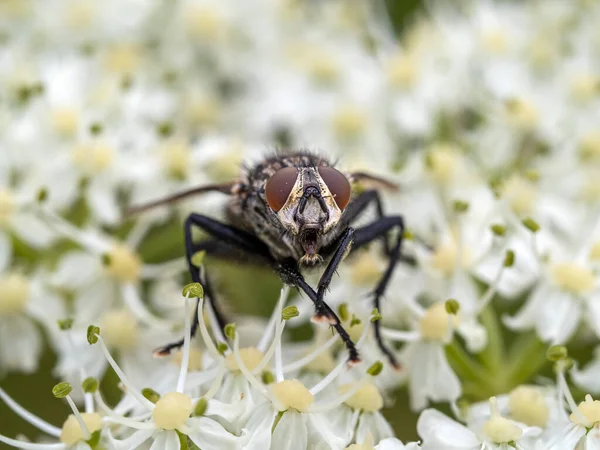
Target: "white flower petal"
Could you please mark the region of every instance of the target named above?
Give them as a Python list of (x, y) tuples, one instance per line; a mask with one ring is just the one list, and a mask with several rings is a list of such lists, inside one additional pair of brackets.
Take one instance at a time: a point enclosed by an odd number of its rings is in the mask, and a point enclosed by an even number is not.
[(370, 433), (376, 443), (384, 439), (389, 438), (394, 436), (394, 433), (390, 425), (380, 413), (371, 413), (363, 412), (360, 417), (358, 422), (358, 426), (356, 429), (356, 442), (364, 442), (368, 434)]
[(241, 447), (246, 437), (238, 437), (225, 430), (222, 425), (215, 421), (205, 417), (196, 417), (187, 420), (186, 424), (191, 430), (187, 433), (189, 438), (199, 447), (203, 450), (235, 450)]
[(9, 235), (0, 230), (0, 272), (5, 271), (10, 264), (12, 257), (13, 251), (13, 247), (11, 239)]
[(243, 446), (244, 450), (265, 450), (270, 448), (271, 444), (271, 430), (276, 414), (270, 403), (264, 402), (255, 409), (245, 427), (249, 437), (248, 442)]
[(51, 244), (56, 237), (56, 234), (46, 225), (47, 224), (35, 215), (31, 213), (22, 212), (14, 215), (11, 219), (11, 227), (13, 232), (26, 243), (33, 247), (40, 248), (44, 248)]
[(285, 412), (278, 423), (272, 435), (271, 450), (306, 450), (308, 437), (306, 423), (304, 415), (294, 410), (290, 409)]
[(409, 363), (411, 408), (414, 410), (420, 410), (427, 406), (428, 400), (437, 401), (453, 401), (459, 398), (461, 394), (461, 386), (458, 378), (451, 368), (445, 356), (443, 344), (436, 342), (419, 342), (411, 344), (412, 348), (410, 349), (411, 359)]
[(144, 442), (150, 438), (157, 430), (140, 430), (136, 431), (125, 439), (121, 440), (115, 439), (112, 435), (110, 428), (107, 427), (107, 432), (108, 440), (111, 450), (125, 450), (134, 449), (140, 446)]
[(175, 431), (169, 431), (163, 431), (155, 435), (154, 440), (149, 450), (180, 450), (180, 443), (178, 435)]
[(86, 198), (94, 216), (99, 219), (102, 223), (109, 224), (113, 224), (117, 223), (121, 215), (119, 206), (115, 194), (115, 190), (103, 185), (107, 181), (97, 178), (92, 181), (88, 189)]
[(82, 251), (73, 251), (65, 254), (60, 260), (52, 278), (52, 282), (60, 286), (73, 289), (88, 287), (94, 281), (103, 274), (104, 270), (101, 261), (98, 257)]
[(417, 429), (420, 436), (423, 440), (423, 447), (428, 446), (427, 448), (436, 448), (439, 450), (459, 450), (476, 449), (481, 445), (476, 436), (469, 429), (438, 411), (433, 409), (427, 409), (421, 413), (417, 423)]
[(0, 366), (5, 370), (17, 370), (30, 373), (37, 369), (42, 345), (40, 333), (36, 326), (29, 318), (22, 316), (17, 316), (13, 317), (0, 318)]
[(396, 438), (387, 438), (378, 443), (379, 444), (375, 446), (375, 450), (418, 450), (420, 446), (416, 443), (409, 443), (405, 445), (399, 440)]

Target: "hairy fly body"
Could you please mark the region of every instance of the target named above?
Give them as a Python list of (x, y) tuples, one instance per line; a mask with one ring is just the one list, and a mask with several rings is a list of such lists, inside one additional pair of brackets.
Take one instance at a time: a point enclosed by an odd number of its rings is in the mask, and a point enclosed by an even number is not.
[[(344, 257), (375, 240), (381, 240), (388, 260), (387, 268), (372, 293), (374, 307), (380, 309), (380, 302), (400, 255), (403, 231), (402, 216), (384, 216), (378, 190), (367, 190), (352, 196), (352, 184), (363, 180), (377, 186), (396, 187), (385, 180), (362, 173), (345, 174), (337, 170), (326, 158), (304, 151), (274, 155), (245, 170), (241, 179), (230, 184), (203, 186), (134, 209), (133, 212), (140, 212), (154, 206), (171, 202), (194, 194), (211, 191), (219, 191), (231, 195), (227, 210), (228, 225), (203, 215), (192, 213), (186, 220), (184, 229), (187, 259), (192, 279), (204, 285), (206, 295), (221, 326), (227, 324), (218, 308), (215, 295), (206, 276), (202, 280), (198, 270), (192, 263), (192, 256), (201, 250), (220, 258), (254, 263), (269, 266), (276, 271), (284, 283), (294, 286), (307, 295), (314, 304), (315, 310), (313, 321), (327, 323), (334, 327), (346, 345), (351, 363), (361, 361), (354, 344), (335, 313), (327, 304), (324, 297), (333, 276)], [(316, 290), (306, 282), (303, 273), (306, 269), (325, 266)], [(357, 218), (373, 203), (377, 213), (376, 220), (364, 226), (354, 228)], [(394, 356), (381, 339), (379, 321), (374, 323), (375, 336), (379, 346), (394, 366), (398, 366)], [(196, 243), (192, 239), (192, 229), (196, 225), (212, 237)], [(182, 345), (183, 339), (159, 349), (158, 354), (166, 354)], [(198, 325), (196, 313), (192, 333), (196, 331)]]

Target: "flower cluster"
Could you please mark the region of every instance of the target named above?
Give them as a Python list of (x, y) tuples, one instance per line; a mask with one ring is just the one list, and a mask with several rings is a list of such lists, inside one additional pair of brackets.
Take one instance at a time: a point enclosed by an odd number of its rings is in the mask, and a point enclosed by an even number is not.
[[(600, 390), (600, 240), (600, 63), (600, 6), (591, 1), (511, 3), (473, 0), (454, 7), (434, 2), (396, 39), (382, 2), (263, 0), (102, 1), (84, 0), (4, 0), (0, 8), (0, 372), (36, 372), (45, 344), (57, 355), (55, 396), (67, 402), (73, 411), (60, 429), (22, 408), (8, 387), (0, 389), (0, 398), (7, 407), (57, 441), (34, 443), (0, 428), (0, 442), (22, 449), (314, 449), (464, 449), (587, 450), (600, 447), (600, 402), (590, 396)], [(198, 284), (187, 285), (180, 234), (183, 217), (194, 209), (224, 220), (224, 199), (217, 194), (200, 196), (128, 217), (123, 210), (189, 187), (238, 179), (242, 161), (251, 164), (273, 148), (307, 148), (335, 159), (343, 172), (367, 172), (381, 176), (382, 209), (405, 218), (402, 253), (378, 311), (372, 307), (372, 289), (389, 267), (378, 242), (344, 261), (325, 296), (358, 348), (364, 362), (350, 368), (341, 340), (322, 324), (309, 325), (311, 302), (284, 289), (269, 321), (230, 313), (231, 323), (222, 331)], [(381, 412), (407, 389), (410, 409), (418, 415), (418, 442), (403, 443), (393, 436), (414, 433), (392, 428)], [(110, 367), (120, 377), (121, 400), (109, 406), (98, 386)], [(372, 324), (376, 321), (402, 367), (396, 371), (379, 348)], [(158, 359), (153, 350), (184, 335), (182, 350)], [(291, 340), (290, 327), (313, 330), (309, 340)], [(202, 272), (213, 270), (211, 255), (197, 264)], [(196, 337), (190, 331), (195, 313), (200, 321)], [(443, 403), (454, 418), (439, 412)]]

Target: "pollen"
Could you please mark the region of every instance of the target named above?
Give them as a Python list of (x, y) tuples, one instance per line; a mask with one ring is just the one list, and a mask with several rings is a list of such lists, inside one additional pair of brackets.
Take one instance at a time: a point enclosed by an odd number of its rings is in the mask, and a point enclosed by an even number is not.
[(163, 165), (168, 176), (176, 180), (183, 180), (187, 178), (191, 161), (191, 157), (189, 148), (183, 141), (176, 140), (164, 145), (160, 152)]
[(158, 428), (165, 430), (173, 430), (184, 427), (193, 410), (192, 398), (182, 393), (176, 392), (170, 392), (161, 397), (157, 402), (152, 412), (154, 422)]
[(115, 152), (113, 148), (100, 141), (86, 144), (77, 145), (72, 152), (72, 159), (76, 167), (77, 167), (84, 173), (88, 175), (94, 175), (104, 171), (110, 167), (113, 162)]
[(458, 317), (447, 313), (444, 303), (437, 303), (428, 308), (420, 321), (420, 332), (423, 338), (427, 340), (443, 341), (448, 337), (450, 324), (454, 327), (458, 324)]
[[(383, 406), (383, 399), (378, 389), (375, 385), (369, 383), (362, 386), (358, 390), (354, 395), (345, 401), (345, 404), (354, 409), (369, 412), (375, 412), (380, 410)], [(342, 394), (347, 392), (354, 387), (350, 384), (343, 385), (339, 387)]]
[(76, 109), (64, 107), (65, 108), (58, 108), (52, 111), (50, 119), (51, 124), (56, 133), (62, 136), (69, 137), (73, 136), (76, 132), (78, 128), (79, 119), (79, 115)]
[[(258, 349), (254, 347), (246, 347), (239, 350), (240, 357), (246, 367), (252, 372), (259, 364), (265, 355)], [(240, 370), (236, 360), (233, 353), (226, 356), (226, 366), (228, 370), (232, 372)]]
[(419, 72), (416, 61), (412, 57), (408, 57), (405, 55), (398, 55), (390, 59), (387, 66), (387, 76), (390, 84), (394, 87), (401, 89), (407, 89), (414, 86), (418, 78)]
[(534, 386), (521, 385), (512, 391), (509, 395), (509, 407), (511, 418), (519, 422), (525, 423), (526, 425), (544, 428), (548, 421), (550, 412), (543, 394), (540, 389)]
[(499, 28), (495, 28), (486, 30), (482, 33), (481, 38), (483, 48), (487, 53), (498, 55), (506, 53), (508, 51), (510, 42), (509, 36), (505, 30)]
[(25, 276), (17, 273), (8, 273), (0, 276), (0, 316), (8, 316), (18, 314), (24, 311), (30, 294), (30, 287), (29, 282)]
[[(202, 361), (202, 351), (197, 348), (191, 348), (190, 350), (188, 366), (188, 371), (201, 371), (203, 366)], [(179, 351), (180, 352), (175, 353), (171, 359), (172, 363), (178, 365), (176, 366), (181, 366), (183, 358), (183, 352)], [(103, 333), (104, 335), (104, 329), (101, 328)]]
[(600, 92), (600, 80), (595, 76), (588, 73), (582, 73), (574, 76), (571, 80), (571, 92), (575, 100), (579, 102), (584, 102), (597, 96)]
[(307, 412), (314, 401), (314, 396), (302, 383), (294, 379), (292, 380), (286, 380), (270, 385), (271, 391), (283, 406), (283, 411), (292, 408), (300, 412)]
[(117, 244), (113, 246), (111, 250), (105, 255), (105, 266), (108, 273), (120, 282), (136, 282), (139, 278), (141, 267), (141, 261), (138, 255), (124, 245)]
[(102, 335), (106, 343), (110, 347), (122, 350), (128, 350), (136, 347), (139, 341), (139, 328), (135, 317), (127, 310), (123, 309), (107, 311), (102, 317), (100, 321), (100, 327), (102, 331)]
[(10, 191), (4, 189), (0, 189), (0, 227), (6, 226), (9, 222), (15, 208), (15, 203), (14, 198)]
[(370, 252), (363, 252), (352, 262), (351, 271), (351, 280), (354, 285), (371, 285), (381, 277), (383, 271), (381, 269), (378, 259)]
[(576, 294), (583, 294), (593, 290), (596, 285), (596, 280), (593, 272), (589, 269), (579, 264), (570, 262), (572, 263), (562, 263), (554, 264), (550, 269), (552, 275), (557, 286), (566, 291)]
[(521, 176), (513, 175), (503, 184), (502, 191), (502, 198), (506, 200), (513, 211), (519, 216), (526, 216), (531, 214), (538, 199), (539, 195), (537, 187), (532, 183)]
[(335, 132), (340, 139), (348, 139), (350, 140), (358, 138), (366, 129), (368, 121), (363, 111), (354, 105), (347, 105), (341, 108), (332, 116), (332, 125)]
[(534, 128), (539, 122), (540, 113), (537, 107), (531, 102), (525, 99), (512, 99), (505, 102), (505, 104), (508, 122), (514, 127), (522, 131), (528, 131)]
[[(69, 446), (73, 446), (78, 442), (83, 441), (85, 438), (83, 432), (77, 419), (72, 413), (63, 424), (60, 436), (60, 441)], [(81, 413), (81, 416), (85, 424), (88, 431), (92, 433), (102, 429), (102, 417), (97, 413)]]

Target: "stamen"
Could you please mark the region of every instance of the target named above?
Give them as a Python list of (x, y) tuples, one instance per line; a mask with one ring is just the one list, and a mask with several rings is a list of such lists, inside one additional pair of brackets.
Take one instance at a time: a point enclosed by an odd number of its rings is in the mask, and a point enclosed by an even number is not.
[(405, 342), (414, 342), (420, 340), (420, 335), (418, 331), (400, 331), (387, 328), (381, 327), (382, 336), (394, 341)]
[(21, 449), (26, 450), (63, 450), (67, 448), (66, 444), (62, 443), (50, 444), (41, 444), (25, 442), (8, 438), (0, 434), (0, 441), (10, 446)]
[(130, 428), (141, 430), (146, 430), (157, 429), (156, 425), (152, 422), (146, 422), (138, 421), (128, 417), (120, 416), (107, 416), (103, 418), (106, 422), (111, 423), (118, 424), (126, 426)]
[(61, 432), (61, 429), (54, 426), (45, 421), (27, 410), (20, 405), (14, 400), (0, 387), (0, 397), (10, 409), (23, 419), (40, 430), (52, 436), (59, 437)]
[(324, 345), (321, 345), (310, 353), (299, 359), (287, 365), (283, 366), (282, 371), (286, 373), (292, 372), (300, 369), (308, 364), (314, 360), (318, 357), (323, 353), (328, 350), (337, 342), (338, 336), (333, 335)]
[(66, 395), (65, 399), (66, 399), (81, 429), (84, 440), (88, 441), (91, 437), (91, 434), (85, 423), (83, 418), (74, 402), (70, 396), (71, 395)]
[(267, 351), (264, 356), (256, 367), (254, 368), (253, 373), (259, 373), (267, 366), (276, 350), (278, 342), (281, 342), (281, 338), (285, 325), (286, 321), (282, 320), (276, 325), (275, 335)]
[(283, 308), (289, 294), (289, 286), (284, 285), (280, 291), (280, 294), (277, 305), (272, 314), (267, 325), (265, 334), (262, 336), (260, 341), (257, 347), (260, 351), (264, 353), (268, 343), (271, 339), (273, 334), (272, 330), (276, 329), (275, 325), (279, 319), (280, 320)]
[(112, 357), (102, 338), (99, 334), (96, 334), (102, 350), (107, 360), (125, 387), (126, 386), (128, 393), (131, 393), (134, 398), (145, 408), (151, 412), (154, 408), (154, 404), (145, 398), (133, 385)]
[(47, 217), (46, 223), (57, 232), (64, 237), (80, 245), (92, 253), (100, 255), (110, 250), (110, 246), (105, 242), (101, 242), (100, 238), (84, 232), (52, 211), (46, 208), (41, 208), (40, 212)]
[(587, 428), (589, 428), (593, 425), (583, 414), (580, 410), (573, 397), (571, 393), (565, 378), (563, 370), (557, 370), (557, 378), (559, 389), (562, 393), (564, 397), (567, 401), (569, 407), (579, 422)]
[(223, 358), (217, 349), (207, 329), (203, 314), (203, 310), (204, 298), (200, 296), (198, 306), (198, 318), (201, 335), (209, 353), (218, 361)]
[(225, 364), (222, 359), (219, 364), (218, 371), (216, 376), (210, 388), (207, 392), (203, 397), (207, 400), (209, 400), (214, 397), (221, 385), (224, 375), (226, 372)]
[[(344, 359), (322, 380), (310, 389), (311, 394), (315, 395), (326, 387), (334, 380), (335, 380), (347, 364), (347, 361)], [(361, 348), (367, 336), (368, 326), (365, 326), (361, 335), (356, 345), (357, 350)], [(348, 370), (351, 371), (353, 367)]]
[[(324, 402), (318, 405), (316, 405), (310, 408), (309, 412), (314, 413), (325, 412), (329, 411), (338, 407), (355, 394), (364, 386), (367, 381), (369, 377), (364, 377), (361, 381), (357, 383), (350, 389), (346, 392), (340, 395), (334, 397), (334, 399), (328, 402)], [(315, 394), (311, 390), (311, 393)]]
[(238, 365), (238, 367), (243, 374), (253, 387), (263, 394), (266, 397), (272, 401), (273, 400), (267, 391), (264, 387), (255, 377), (250, 371), (245, 364), (241, 356), (239, 346), (239, 333), (236, 332), (234, 339), (234, 347), (233, 351), (234, 357)]
[(189, 311), (188, 306), (189, 292), (185, 295), (184, 304), (184, 312), (185, 316), (184, 321), (184, 340), (182, 352), (182, 358), (179, 375), (176, 387), (176, 392), (183, 393), (185, 382), (186, 376), (188, 371), (190, 350), (191, 330), (191, 320)]
[(483, 311), (487, 306), (496, 294), (498, 290), (500, 281), (505, 270), (507, 266), (503, 263), (502, 263), (493, 280), (480, 300), (477, 309), (477, 315)]
[(124, 302), (127, 307), (137, 318), (141, 322), (149, 326), (158, 328), (164, 330), (170, 330), (172, 326), (169, 322), (158, 318), (151, 314), (142, 301), (137, 289), (135, 285), (131, 283), (121, 284), (121, 292)]

